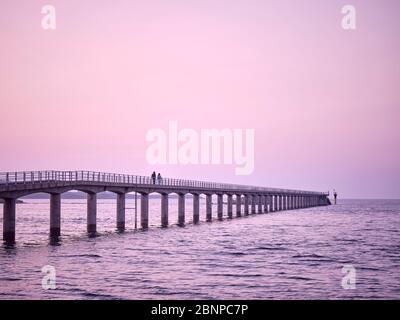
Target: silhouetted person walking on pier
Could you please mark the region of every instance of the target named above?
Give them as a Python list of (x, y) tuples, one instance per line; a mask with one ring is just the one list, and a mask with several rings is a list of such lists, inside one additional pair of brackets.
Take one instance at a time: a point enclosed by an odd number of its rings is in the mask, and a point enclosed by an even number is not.
[(151, 176), (153, 183), (154, 185), (156, 182), (156, 174), (154, 170)]
[(334, 205), (338, 204), (337, 203), (337, 193), (335, 189), (334, 191)]
[(160, 173), (159, 172), (157, 176), (158, 184), (162, 184), (162, 178)]

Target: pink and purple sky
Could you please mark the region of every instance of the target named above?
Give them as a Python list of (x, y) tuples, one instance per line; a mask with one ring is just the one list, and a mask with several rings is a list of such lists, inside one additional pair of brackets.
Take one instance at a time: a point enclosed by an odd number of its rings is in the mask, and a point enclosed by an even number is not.
[[(0, 171), (59, 169), (64, 170), (92, 170), (149, 175), (153, 170), (161, 171), (164, 176), (322, 191), (337, 189), (342, 198), (400, 198), (400, 4), (398, 0), (350, 0), (346, 1), (294, 0), (180, 0), (58, 1), (11, 0), (2, 2), (0, 13)], [(154, 128), (167, 129), (169, 120), (177, 120), (180, 128), (255, 129), (255, 170), (251, 176), (235, 176), (233, 166), (170, 165), (153, 167), (146, 162), (145, 153), (148, 146), (145, 137), (148, 130)], [(348, 3), (357, 8), (357, 30), (344, 31), (341, 26), (341, 8)], [(48, 3), (56, 8), (57, 30), (46, 31), (41, 28), (41, 7)]]

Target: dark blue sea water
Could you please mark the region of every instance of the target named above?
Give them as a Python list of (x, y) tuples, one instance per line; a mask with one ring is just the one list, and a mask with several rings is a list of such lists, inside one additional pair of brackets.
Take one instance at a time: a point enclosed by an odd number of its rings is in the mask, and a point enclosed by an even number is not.
[[(0, 299), (246, 299), (400, 299), (400, 200), (341, 200), (337, 206), (322, 207), (265, 214), (205, 223), (204, 202), (201, 210), (202, 222), (196, 226), (191, 224), (191, 202), (187, 200), (187, 226), (183, 228), (173, 225), (177, 220), (176, 200), (170, 200), (170, 216), (171, 228), (163, 229), (157, 227), (160, 223), (160, 201), (152, 198), (150, 216), (151, 229), (145, 232), (133, 230), (134, 222), (134, 203), (130, 199), (127, 205), (128, 229), (124, 234), (115, 233), (115, 200), (99, 200), (98, 227), (100, 237), (88, 238), (85, 233), (86, 223), (85, 200), (63, 200), (62, 217), (62, 238), (59, 246), (50, 245), (48, 239), (48, 225), (49, 205), (47, 200), (29, 200), (17, 206), (17, 244), (14, 248), (0, 247)], [(42, 289), (42, 268), (46, 265), (54, 266), (56, 273), (56, 290), (46, 290)], [(346, 265), (353, 267), (355, 272), (355, 289), (344, 289), (342, 268)]]

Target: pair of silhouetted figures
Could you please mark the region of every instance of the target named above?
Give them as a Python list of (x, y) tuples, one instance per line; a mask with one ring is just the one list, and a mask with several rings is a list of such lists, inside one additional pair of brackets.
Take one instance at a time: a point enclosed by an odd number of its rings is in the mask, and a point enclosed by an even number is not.
[(159, 185), (160, 184), (162, 183), (162, 178), (160, 173), (159, 172), (156, 176), (156, 172), (154, 170), (152, 174), (151, 173), (151, 178), (153, 182), (153, 184), (156, 184), (156, 180), (157, 180)]

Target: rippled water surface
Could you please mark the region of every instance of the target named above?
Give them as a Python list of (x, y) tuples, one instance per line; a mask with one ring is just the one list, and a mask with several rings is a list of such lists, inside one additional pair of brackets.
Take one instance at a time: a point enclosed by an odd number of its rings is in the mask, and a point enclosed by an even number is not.
[[(205, 222), (204, 198), (201, 204), (202, 223), (195, 226), (191, 224), (191, 200), (187, 201), (187, 225), (183, 228), (172, 225), (177, 221), (177, 200), (170, 200), (170, 227), (166, 229), (157, 228), (160, 223), (160, 207), (158, 199), (151, 199), (150, 230), (143, 232), (134, 230), (134, 202), (130, 199), (127, 205), (127, 233), (121, 234), (115, 233), (115, 200), (99, 200), (98, 211), (98, 225), (99, 237), (92, 238), (86, 237), (86, 205), (84, 200), (62, 200), (62, 236), (60, 245), (50, 245), (48, 239), (49, 204), (47, 200), (24, 200), (28, 203), (17, 205), (17, 243), (14, 248), (0, 247), (0, 298), (25, 299), (238, 299), (355, 299), (372, 298), (400, 299), (400, 201), (370, 200), (343, 200), (339, 205), (250, 216), (221, 221)], [(43, 290), (41, 284), (43, 275), (40, 270), (45, 264), (56, 267), (57, 290)], [(342, 266), (352, 264), (356, 271), (356, 290), (346, 290), (342, 289)], [(217, 216), (213, 207), (213, 217)]]

